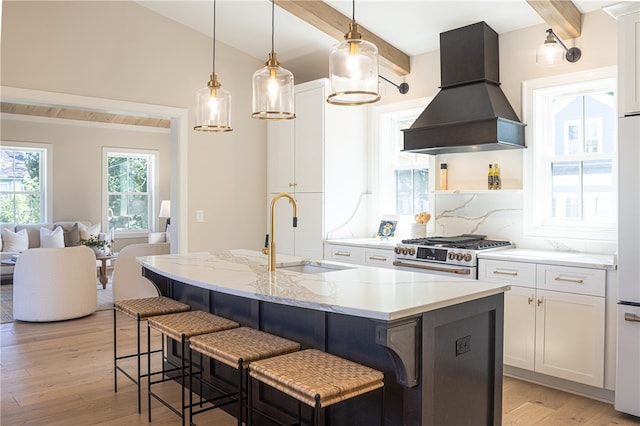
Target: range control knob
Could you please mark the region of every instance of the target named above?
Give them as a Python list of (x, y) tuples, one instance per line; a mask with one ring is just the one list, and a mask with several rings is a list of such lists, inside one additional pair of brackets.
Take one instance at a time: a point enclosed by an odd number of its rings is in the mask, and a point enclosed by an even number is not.
[(396, 247), (395, 249), (395, 253), (397, 254), (401, 254), (401, 247)]
[(409, 248), (409, 255), (413, 256), (414, 255), (415, 255), (416, 250), (413, 248)]
[(447, 256), (449, 260), (454, 260), (455, 258), (455, 253), (453, 252), (449, 252)]
[(463, 260), (464, 255), (461, 253), (456, 253), (456, 260), (460, 261)]
[(470, 253), (466, 253), (464, 256), (464, 261), (469, 262), (472, 260), (472, 255)]

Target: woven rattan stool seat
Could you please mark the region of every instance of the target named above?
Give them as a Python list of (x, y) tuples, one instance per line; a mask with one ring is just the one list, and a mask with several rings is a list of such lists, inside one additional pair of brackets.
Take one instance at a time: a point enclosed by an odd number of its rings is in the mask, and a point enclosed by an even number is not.
[[(149, 374), (141, 374), (141, 334), (140, 330), (141, 322), (152, 316), (184, 312), (190, 310), (190, 306), (172, 299), (162, 296), (147, 298), (122, 300), (114, 302), (113, 321), (113, 337), (114, 391), (118, 391), (118, 372), (120, 372), (133, 382), (138, 388), (137, 396), (138, 400), (138, 412), (141, 412), (141, 379)], [(124, 354), (118, 355), (117, 344), (117, 312), (120, 312), (137, 321), (137, 349), (135, 353)], [(137, 368), (135, 377), (126, 371), (118, 362), (134, 357), (137, 357)], [(161, 349), (152, 352), (164, 351), (164, 341)]]
[(187, 341), (193, 336), (203, 334), (212, 333), (229, 329), (239, 327), (238, 323), (210, 313), (202, 311), (191, 311), (180, 313), (150, 317), (148, 319), (150, 327), (159, 331), (171, 338), (178, 341)]
[(300, 350), (300, 344), (296, 342), (251, 328), (241, 327), (215, 333), (195, 336), (189, 341), (191, 349), (224, 363), (234, 368), (238, 368), (242, 360), (242, 368), (247, 368), (250, 362)]
[(253, 362), (249, 365), (250, 376), (308, 405), (313, 406), (318, 402), (321, 408), (368, 392), (383, 387), (383, 373), (357, 363), (314, 349), (309, 349), (301, 351)]
[(114, 302), (115, 309), (135, 319), (145, 319), (152, 316), (162, 315), (190, 311), (190, 306), (175, 300), (162, 296), (157, 297), (123, 300)]

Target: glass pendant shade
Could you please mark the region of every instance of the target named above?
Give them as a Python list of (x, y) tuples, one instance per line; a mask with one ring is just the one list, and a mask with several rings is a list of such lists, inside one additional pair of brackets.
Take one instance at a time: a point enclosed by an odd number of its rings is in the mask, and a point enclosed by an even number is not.
[(565, 52), (563, 48), (555, 41), (551, 41), (547, 40), (546, 42), (537, 49), (536, 58), (536, 63), (543, 65), (554, 65), (560, 63), (564, 60)]
[(273, 51), (269, 54), (269, 58), (265, 67), (256, 71), (253, 76), (253, 109), (252, 118), (277, 120), (280, 119), (291, 119), (295, 118), (294, 107), (294, 78), (291, 72), (279, 66), (275, 53)]
[(357, 24), (352, 21), (349, 33), (345, 36), (345, 40), (333, 46), (330, 51), (329, 63), (330, 85), (330, 94), (327, 99), (329, 103), (341, 105), (358, 105), (376, 102), (380, 99), (378, 73), (378, 49), (373, 43), (363, 40), (357, 30)]
[(208, 132), (224, 132), (232, 130), (231, 123), (231, 95), (227, 90), (223, 89), (218, 81), (216, 75), (212, 74), (209, 82), (207, 86), (197, 91), (196, 95), (197, 99), (196, 114), (196, 118), (194, 130)]

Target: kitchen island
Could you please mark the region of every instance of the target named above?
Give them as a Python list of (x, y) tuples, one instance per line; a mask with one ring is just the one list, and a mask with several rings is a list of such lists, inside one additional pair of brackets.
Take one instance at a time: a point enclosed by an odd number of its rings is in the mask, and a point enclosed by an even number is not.
[[(292, 257), (278, 255), (278, 271), (267, 272), (267, 257), (259, 252), (246, 250), (229, 250), (211, 254), (167, 255), (140, 258), (144, 275), (155, 283), (162, 294), (189, 304), (195, 309), (202, 309), (259, 329), (300, 342), (304, 348), (317, 348), (385, 372), (384, 408), (386, 425), (501, 424), (502, 382), (503, 294), (509, 286), (413, 272), (324, 262), (311, 262)], [(380, 393), (374, 392), (363, 397), (330, 407), (324, 412), (330, 425), (378, 425)], [(290, 424), (297, 414), (297, 405), (290, 398), (269, 389), (254, 387), (255, 407)], [(233, 371), (214, 364), (204, 366), (204, 374), (225, 390), (234, 385)], [(174, 356), (179, 352), (176, 345), (169, 349)], [(303, 410), (303, 417), (310, 417), (311, 411)]]

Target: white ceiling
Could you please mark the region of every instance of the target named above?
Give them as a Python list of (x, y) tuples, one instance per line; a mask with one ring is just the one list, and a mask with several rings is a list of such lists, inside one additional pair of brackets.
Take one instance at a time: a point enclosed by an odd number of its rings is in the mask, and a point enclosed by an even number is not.
[[(523, 0), (498, 0), (490, 1), (468, 0), (359, 0), (355, 2), (355, 18), (358, 23), (409, 55), (413, 56), (439, 49), (439, 33), (480, 21), (486, 21), (498, 34), (543, 23), (538, 14)], [(261, 60), (266, 60), (270, 50), (271, 18), (271, 2), (267, 0), (217, 0), (216, 39)], [(284, 67), (286, 62), (304, 58), (313, 59), (314, 55), (326, 56), (329, 47), (337, 41), (275, 5), (275, 50)], [(159, 0), (151, 1), (137, 0), (138, 4), (211, 37), (213, 22), (213, 0)], [(583, 14), (618, 1), (573, 0)], [(324, 0), (332, 7), (347, 16), (352, 16), (352, 0)]]

